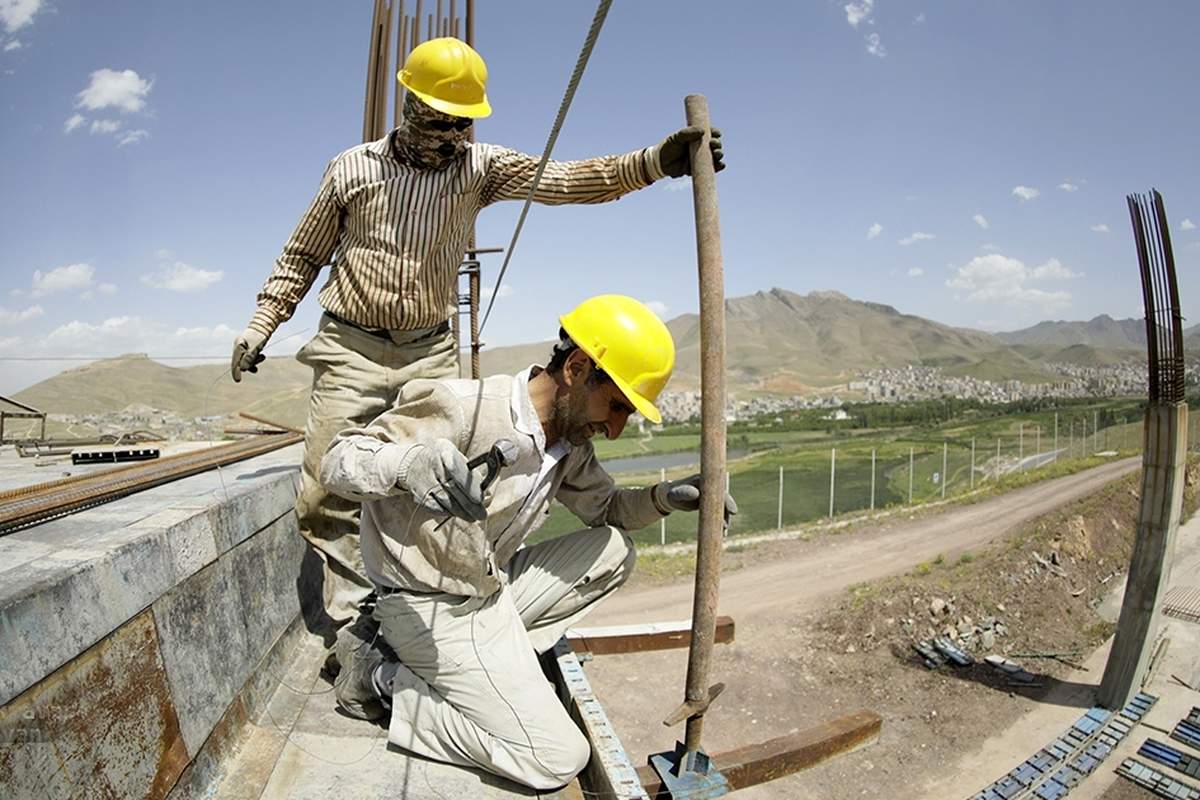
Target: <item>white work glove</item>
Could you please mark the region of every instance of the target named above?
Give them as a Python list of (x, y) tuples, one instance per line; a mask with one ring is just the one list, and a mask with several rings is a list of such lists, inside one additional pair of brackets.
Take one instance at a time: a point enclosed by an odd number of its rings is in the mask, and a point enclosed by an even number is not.
[[(654, 489), (654, 498), (661, 511), (697, 511), (700, 505), (701, 485), (701, 474), (695, 474), (683, 479), (658, 483)], [(738, 513), (738, 508), (733, 496), (726, 491), (725, 498), (724, 518), (727, 525), (730, 517)]]
[(231, 375), (234, 382), (240, 382), (243, 372), (256, 373), (257, 367), (266, 357), (261, 352), (269, 337), (252, 328), (248, 328), (235, 339), (231, 360)]
[(400, 464), (397, 485), (407, 489), (418, 505), (433, 513), (444, 513), (472, 522), (486, 520), (487, 514), (482, 502), (481, 478), (468, 468), (465, 456), (448, 439), (438, 439), (428, 445), (417, 445), (406, 454)]

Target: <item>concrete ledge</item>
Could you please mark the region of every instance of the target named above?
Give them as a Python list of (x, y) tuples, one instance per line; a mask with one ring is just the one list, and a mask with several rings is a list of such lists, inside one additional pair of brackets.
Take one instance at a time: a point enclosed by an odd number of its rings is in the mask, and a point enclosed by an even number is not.
[(222, 474), (208, 473), (169, 484), (93, 509), (0, 538), (0, 622), (0, 704), (6, 703), (114, 630), (219, 556), (292, 511), (298, 479), (299, 445), (222, 469)]
[(302, 634), (301, 599), (317, 589), (307, 584), (313, 556), (299, 535), (293, 510), (300, 453), (298, 445), (212, 473), (187, 479), (51, 523), (0, 539), (0, 658), (0, 781), (5, 797), (166, 797), (185, 774), (184, 787), (198, 788), (216, 781), (221, 760), (242, 724), (261, 715), (278, 682), (279, 667)]

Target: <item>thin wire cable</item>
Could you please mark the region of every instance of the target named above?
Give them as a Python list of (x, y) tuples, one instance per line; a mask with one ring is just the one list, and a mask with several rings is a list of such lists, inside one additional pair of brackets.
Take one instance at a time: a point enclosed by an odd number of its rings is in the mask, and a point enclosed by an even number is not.
[(513, 233), (477, 334), (481, 336), (488, 320), (498, 294), (500, 287), (537, 189), (569, 109), (609, 10), (612, 0), (600, 0), (582, 49), (576, 63), (547, 142)]

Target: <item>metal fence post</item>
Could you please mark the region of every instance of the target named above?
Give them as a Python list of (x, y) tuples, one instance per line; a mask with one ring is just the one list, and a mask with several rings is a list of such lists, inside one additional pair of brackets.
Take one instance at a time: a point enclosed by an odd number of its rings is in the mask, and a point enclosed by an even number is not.
[(1018, 467), (1019, 472), (1024, 470), (1023, 457), (1023, 421), (1019, 425), (1019, 434)]
[(782, 465), (779, 468), (779, 485), (778, 496), (777, 519), (777, 529), (782, 529), (783, 503), (784, 481), (784, 469)]
[(913, 498), (913, 476), (914, 466), (913, 447), (910, 446), (909, 475), (908, 498), (908, 504), (911, 505)]
[(1068, 455), (1068, 459), (1073, 458), (1074, 436), (1074, 428), (1075, 422), (1072, 418), (1071, 423), (1069, 437)]
[(1100, 448), (1098, 432), (1099, 434), (1098, 423), (1098, 411), (1094, 411), (1093, 428), (1093, 452), (1098, 452)]
[(1034, 466), (1037, 467), (1041, 465), (1040, 452), (1040, 424), (1036, 428), (1036, 435), (1035, 462)]
[[(660, 521), (660, 536), (661, 544), (665, 546), (666, 536), (666, 515)], [(660, 468), (660, 481), (665, 483), (665, 468)]]
[(872, 449), (871, 461), (870, 504), (870, 510), (874, 512), (875, 506), (875, 492), (876, 470), (876, 450)]
[(834, 509), (834, 498), (836, 454), (836, 448), (831, 448), (831, 460), (830, 483), (829, 512), (830, 519), (833, 519)]
[(974, 475), (975, 471), (975, 465), (976, 457), (975, 453), (976, 449), (976, 442), (975, 438), (972, 438), (971, 445), (971, 458), (970, 481), (970, 489), (973, 490), (975, 481)]
[(996, 459), (995, 480), (999, 481), (1001, 472), (1001, 440), (998, 436), (997, 441), (996, 450), (997, 454)]
[(946, 496), (946, 486), (948, 482), (947, 467), (948, 441), (947, 443), (944, 439), (943, 448), (943, 461), (941, 479), (941, 498), (944, 500)]
[(1058, 412), (1055, 412), (1054, 421), (1054, 461), (1057, 462), (1058, 452)]

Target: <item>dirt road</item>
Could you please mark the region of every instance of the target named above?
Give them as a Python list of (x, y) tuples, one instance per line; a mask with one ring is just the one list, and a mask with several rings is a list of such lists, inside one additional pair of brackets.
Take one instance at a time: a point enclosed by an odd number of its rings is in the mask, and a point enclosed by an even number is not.
[[(777, 608), (795, 609), (798, 605), (858, 583), (902, 572), (942, 554), (948, 558), (981, 546), (1014, 527), (1084, 495), (1140, 467), (1141, 457), (1133, 457), (1053, 480), (1040, 482), (976, 504), (949, 506), (947, 510), (913, 519), (902, 517), (875, 524), (868, 530), (824, 536), (809, 542), (791, 542), (782, 556), (722, 575), (720, 594), (720, 613), (731, 615), (740, 621)], [(586, 620), (587, 626), (684, 619), (691, 616), (692, 583), (688, 581), (636, 591), (619, 591)]]

